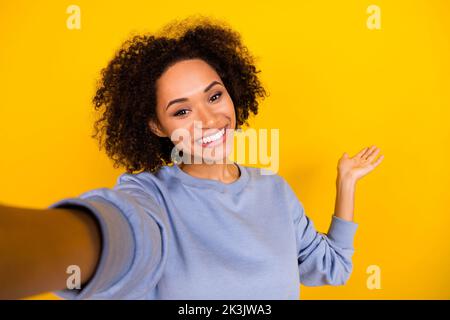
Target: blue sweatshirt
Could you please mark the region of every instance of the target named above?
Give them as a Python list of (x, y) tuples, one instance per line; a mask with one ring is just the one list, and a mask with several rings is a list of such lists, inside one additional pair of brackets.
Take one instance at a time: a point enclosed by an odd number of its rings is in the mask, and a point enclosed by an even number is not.
[(353, 242), (357, 224), (332, 216), (328, 234), (317, 233), (312, 221), (305, 215), (304, 207), (286, 181), (279, 174), (263, 174), (262, 169), (238, 164), (241, 176), (231, 184), (214, 180), (194, 177), (181, 170), (178, 165), (161, 167), (156, 173), (121, 174), (113, 188), (100, 188), (85, 192), (77, 197), (63, 199), (50, 205), (49, 208), (81, 206), (89, 210), (98, 220), (102, 236), (102, 246), (100, 259), (93, 277), (80, 289), (67, 289), (54, 292), (58, 296), (68, 299), (300, 299), (300, 282), (306, 286), (341, 285), (346, 283), (352, 271)]

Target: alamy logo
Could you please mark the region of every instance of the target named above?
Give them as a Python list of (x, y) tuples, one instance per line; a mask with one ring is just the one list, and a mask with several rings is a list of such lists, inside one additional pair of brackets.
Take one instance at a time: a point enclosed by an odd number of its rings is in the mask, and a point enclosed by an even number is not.
[(67, 288), (72, 290), (75, 289), (81, 289), (81, 270), (79, 266), (77, 265), (69, 265), (67, 268), (66, 273), (71, 275), (66, 279), (66, 284)]

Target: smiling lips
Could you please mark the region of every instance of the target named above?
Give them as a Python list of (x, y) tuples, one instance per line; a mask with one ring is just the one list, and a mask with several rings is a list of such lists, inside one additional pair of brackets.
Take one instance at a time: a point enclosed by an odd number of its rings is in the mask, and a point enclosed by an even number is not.
[(207, 146), (212, 143), (222, 138), (224, 137), (225, 131), (226, 126), (219, 131), (214, 134), (198, 139), (197, 142), (202, 144), (203, 147)]

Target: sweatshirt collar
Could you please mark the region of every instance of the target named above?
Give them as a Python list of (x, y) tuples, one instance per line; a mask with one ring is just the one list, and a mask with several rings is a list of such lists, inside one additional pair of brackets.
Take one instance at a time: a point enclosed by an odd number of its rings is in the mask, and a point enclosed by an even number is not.
[(205, 189), (213, 189), (220, 192), (225, 193), (237, 193), (241, 191), (249, 181), (249, 174), (245, 166), (239, 164), (234, 162), (238, 167), (240, 172), (239, 178), (231, 183), (225, 183), (217, 180), (201, 178), (196, 177), (192, 176), (185, 172), (176, 164), (172, 165), (172, 170), (175, 177), (180, 180), (180, 182), (186, 185), (193, 187)]

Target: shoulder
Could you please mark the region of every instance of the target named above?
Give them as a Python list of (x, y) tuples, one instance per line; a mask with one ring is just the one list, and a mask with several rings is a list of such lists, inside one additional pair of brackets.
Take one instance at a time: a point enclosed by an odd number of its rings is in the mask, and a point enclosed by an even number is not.
[(262, 186), (269, 186), (275, 190), (279, 198), (285, 197), (286, 200), (299, 200), (294, 190), (290, 184), (287, 179), (278, 173), (270, 169), (254, 167), (249, 166), (245, 166), (250, 175), (252, 180)]
[(114, 189), (134, 195), (151, 196), (159, 203), (161, 203), (161, 201), (167, 191), (167, 187), (170, 183), (171, 176), (168, 172), (168, 167), (163, 167), (155, 172), (144, 171), (139, 173), (122, 173), (117, 179)]
[(301, 213), (303, 210), (303, 205), (297, 196), (294, 190), (286, 179), (275, 171), (267, 169), (262, 169), (255, 167), (245, 166), (251, 177), (251, 179), (254, 183), (252, 189), (256, 189), (258, 194), (265, 198), (263, 200), (274, 201), (277, 205), (277, 209), (285, 208), (287, 212), (292, 212)]
[(116, 183), (118, 185), (126, 185), (139, 187), (146, 188), (157, 185), (161, 185), (169, 182), (170, 178), (172, 177), (171, 173), (173, 170), (173, 168), (168, 166), (163, 166), (155, 172), (145, 171), (138, 173), (129, 173), (125, 172), (118, 176)]
[(117, 179), (116, 183), (115, 188), (120, 190), (127, 189), (138, 191), (139, 190), (143, 191), (147, 190), (150, 185), (153, 184), (153, 175), (145, 172), (136, 174), (128, 173), (124, 173), (120, 175)]
[(250, 166), (246, 166), (240, 165), (246, 169), (249, 175), (250, 179), (253, 183), (257, 183), (261, 185), (269, 185), (274, 187), (280, 192), (289, 187), (289, 185), (285, 178), (280, 175), (275, 171), (270, 169)]

